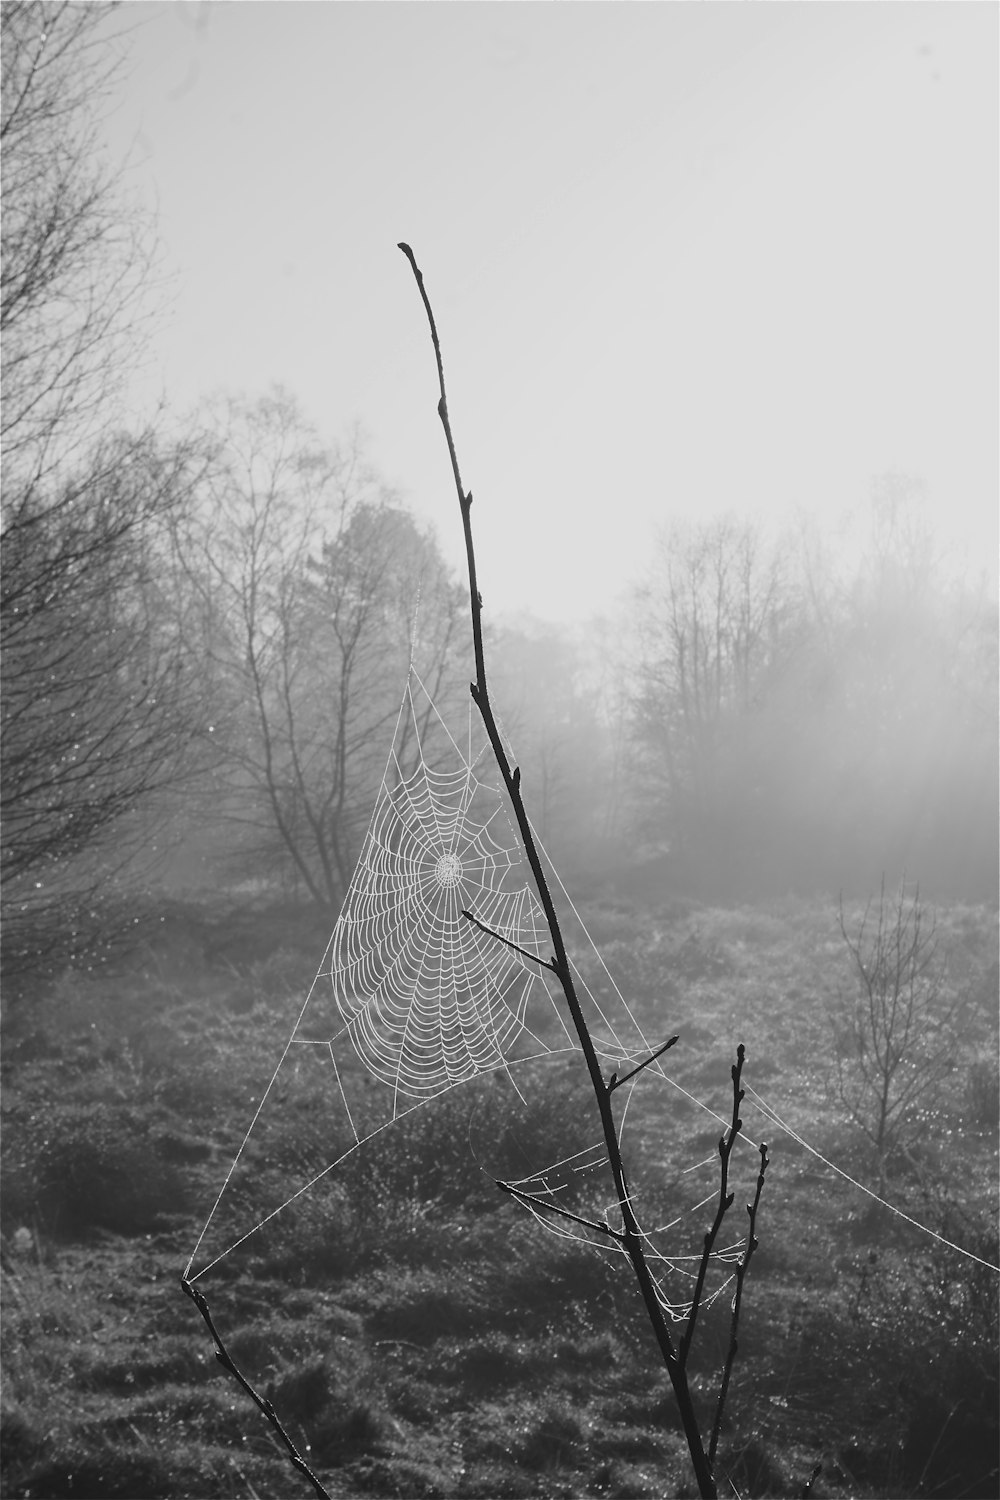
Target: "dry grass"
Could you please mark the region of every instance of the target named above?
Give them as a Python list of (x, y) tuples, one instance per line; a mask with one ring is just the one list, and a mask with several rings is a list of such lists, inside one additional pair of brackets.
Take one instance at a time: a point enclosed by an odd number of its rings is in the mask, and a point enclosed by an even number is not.
[[(269, 1075), (296, 1004), (295, 970), (310, 962), (260, 950), (241, 967), (222, 940), (209, 958), (202, 940), (178, 966), (154, 947), (100, 980), (68, 974), (8, 1017), (5, 1057), (3, 1494), (11, 1496), (292, 1496), (299, 1485), (254, 1409), (223, 1376), (177, 1279), (255, 1094)], [(334, 1496), (657, 1496), (692, 1494), (684, 1444), (631, 1280), (601, 1256), (547, 1235), (493, 1190), (467, 1148), (477, 1140), (510, 1151), (509, 1095), (486, 1086), (475, 1107), (459, 1092), (390, 1131), (333, 1187), (311, 1196), (280, 1230), (254, 1238), (252, 1253), (206, 1288), (236, 1360), (266, 1389)], [(821, 1460), (814, 1496), (981, 1496), (996, 1458), (996, 1278), (882, 1215), (790, 1141), (775, 1138), (721, 1459), (741, 1496), (795, 1495)], [(821, 1148), (863, 1172), (865, 1160), (828, 1091), (829, 1013), (850, 976), (837, 944), (835, 909), (790, 901), (762, 912), (696, 910), (628, 917), (626, 941), (609, 939), (649, 1025), (682, 1033), (669, 1070), (686, 1088), (724, 1106), (733, 1044), (747, 1043), (747, 1078)], [(941, 915), (952, 979), (974, 998), (972, 1028), (956, 1042), (956, 1066), (917, 1163), (902, 1164), (892, 1191), (915, 1216), (995, 1258), (995, 918), (958, 907)], [(690, 1180), (682, 1169), (715, 1149), (716, 1124), (656, 1086), (630, 1116), (625, 1145), (651, 1212), (668, 1212)], [(561, 1149), (573, 1128), (574, 1096), (553, 1090), (539, 1111), (516, 1119), (518, 1150)], [(696, 1390), (707, 1404), (726, 1342), (726, 1299), (707, 1312)], [(282, 1159), (260, 1169), (286, 1173), (310, 1146), (307, 1110), (289, 1115)], [(618, 913), (597, 910), (594, 927), (614, 933)]]

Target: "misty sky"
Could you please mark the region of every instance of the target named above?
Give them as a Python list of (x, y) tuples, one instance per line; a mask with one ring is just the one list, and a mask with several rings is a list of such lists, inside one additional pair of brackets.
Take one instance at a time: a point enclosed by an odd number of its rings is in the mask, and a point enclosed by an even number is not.
[(864, 504), (875, 476), (891, 468), (924, 480), (939, 523), (994, 573), (997, 544), (998, 9), (984, 4), (732, 4), (284, 3), (130, 4), (112, 23), (131, 32), (130, 79), (106, 129), (115, 153), (132, 152), (131, 185), (157, 209), (170, 294), (139, 400), (163, 393), (180, 410), (217, 387), (254, 394), (282, 381), (326, 437), (337, 438), (358, 418), (369, 432), (371, 458), (437, 531), (449, 559), (460, 562), (460, 522), (439, 426), (431, 349), (417, 292), (396, 241), (412, 243), (438, 313), (463, 477), (474, 490), (481, 582), (488, 610), (575, 619), (609, 608), (643, 566), (657, 522), (730, 509), (780, 519), (797, 506), (834, 515)]

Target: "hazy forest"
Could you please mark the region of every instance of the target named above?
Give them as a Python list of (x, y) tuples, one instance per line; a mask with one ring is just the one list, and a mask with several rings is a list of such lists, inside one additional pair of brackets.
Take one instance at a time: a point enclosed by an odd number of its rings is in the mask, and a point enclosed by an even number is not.
[[(2, 1494), (13, 1496), (288, 1496), (308, 1491), (253, 1404), (223, 1371), (179, 1277), (299, 1012), (362, 850), (411, 669), (457, 739), (470, 722), (469, 584), (389, 484), (359, 430), (321, 437), (288, 389), (215, 396), (186, 419), (164, 410), (137, 426), (121, 399), (143, 346), (154, 236), (95, 145), (94, 113), (114, 82), (116, 59), (100, 39), (101, 7), (3, 3), (2, 398), (3, 1341)], [(994, 566), (975, 577), (936, 546), (919, 476), (874, 475), (866, 512), (776, 530), (736, 516), (669, 526), (640, 551), (628, 604), (570, 630), (487, 606), (483, 621), (491, 690), (538, 836), (622, 992), (651, 1035), (679, 1034), (667, 1072), (727, 1114), (736, 1043), (747, 1045), (746, 1078), (795, 1129), (786, 1135), (747, 1113), (746, 1132), (772, 1149), (718, 1458), (719, 1494), (984, 1497), (998, 1494), (997, 1172), (998, 622)], [(331, 1496), (676, 1496), (697, 1494), (671, 1392), (626, 1266), (546, 1230), (498, 1190), (480, 1161), (569, 1159), (592, 1134), (572, 1068), (521, 1099), (488, 1074), (428, 1102), (368, 1143), (221, 1272), (212, 1308), (235, 1361), (268, 1399)], [(629, 1136), (636, 1177), (665, 1218), (693, 1199), (684, 1173), (717, 1151), (718, 1127), (660, 1094)], [(259, 1198), (331, 1156), (317, 1100), (303, 1085), (257, 1163)], [(695, 1408), (708, 1413), (729, 1342), (730, 1293), (704, 1307), (692, 1370)], [(735, 1195), (741, 1237), (754, 1174), (744, 1162)], [(713, 1208), (684, 1218), (699, 1247)]]

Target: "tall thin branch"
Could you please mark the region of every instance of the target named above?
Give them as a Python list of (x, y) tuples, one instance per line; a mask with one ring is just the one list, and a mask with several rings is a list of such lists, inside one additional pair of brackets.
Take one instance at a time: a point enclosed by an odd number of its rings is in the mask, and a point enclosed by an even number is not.
[[(647, 1314), (674, 1390), (700, 1494), (712, 1500), (718, 1493), (709, 1457), (701, 1435), (686, 1374), (685, 1363), (667, 1325), (646, 1256), (644, 1240), (632, 1205), (611, 1098), (573, 980), (561, 927), (522, 796), (520, 771), (510, 761), (492, 709), (486, 674), (482, 625), (482, 601), (478, 586), (471, 520), (473, 495), (464, 488), (448, 411), (442, 353), (434, 315), (419, 267), (408, 243), (398, 245), (410, 265), (425, 309), (435, 356), (439, 387), (438, 414), (444, 431), (461, 513), (467, 555), (476, 679), (470, 690), (481, 717), (516, 820), (524, 852), (536, 886), (554, 951), (550, 966), (559, 981), (587, 1067), (596, 1100), (623, 1227), (621, 1238), (640, 1288)], [(728, 1152), (724, 1155), (722, 1200), (726, 1199)], [(713, 1243), (721, 1214), (711, 1232)], [(734, 1100), (734, 1121), (738, 1110), (739, 1099)], [(735, 1089), (738, 1093), (738, 1075), (734, 1068)]]

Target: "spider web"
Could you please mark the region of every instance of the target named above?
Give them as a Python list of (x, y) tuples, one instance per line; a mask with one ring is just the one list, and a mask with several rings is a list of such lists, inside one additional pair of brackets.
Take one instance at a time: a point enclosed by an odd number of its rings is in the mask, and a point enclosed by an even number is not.
[[(507, 833), (499, 801), (476, 823), (471, 811), (482, 789), (470, 763), (439, 772), (422, 763), (406, 778), (393, 755), (394, 786), (384, 781), (352, 885), (328, 952), (333, 1008), (356, 1052), (375, 1077), (393, 1088), (395, 1111), (402, 1099), (424, 1099), (503, 1063), (526, 1037), (537, 1046), (542, 1042), (527, 1023), (528, 1002), (538, 969), (501, 942), (486, 936), (462, 914), (468, 908), (493, 931), (532, 950), (540, 944), (544, 921), (537, 903), (523, 884), (509, 889), (508, 877), (519, 869), (517, 853), (497, 841)], [(309, 1041), (318, 1022), (315, 1014), (295, 1031), (294, 1041)]]
[[(361, 855), (327, 950), (187, 1264), (185, 1279), (196, 1282), (239, 1250), (252, 1250), (287, 1211), (335, 1187), (337, 1169), (396, 1122), (458, 1090), (474, 1091), (485, 1083), (509, 1090), (506, 1114), (564, 1090), (570, 1073), (580, 1090), (572, 1102), (576, 1137), (569, 1149), (548, 1149), (520, 1175), (495, 1169), (488, 1137), (473, 1140), (474, 1099), (469, 1108), (469, 1147), (488, 1176), (500, 1177), (546, 1230), (604, 1254), (625, 1252), (598, 1227), (620, 1223), (587, 1070), (564, 1017), (565, 997), (547, 967), (549, 934), (483, 736), (476, 745), (470, 706), (465, 748), (459, 747), (412, 668)], [(657, 1169), (652, 1191), (640, 1172), (628, 1186), (662, 1307), (675, 1320), (687, 1317), (704, 1234), (719, 1192), (718, 1139), (728, 1125), (732, 1091), (723, 1087), (715, 1108), (686, 1089), (657, 1062), (644, 1066), (663, 1035), (648, 1039), (606, 966), (535, 834), (561, 914), (582, 1013), (607, 1076), (645, 1066), (614, 1094), (621, 1138), (644, 1144)], [(979, 1258), (912, 1219), (827, 1160), (747, 1084), (747, 1105), (826, 1167), (918, 1229), (974, 1260)], [(743, 1250), (743, 1237), (715, 1248), (702, 1300), (709, 1303), (726, 1291)], [(670, 1174), (680, 1146), (696, 1160)], [(756, 1159), (758, 1149), (742, 1134), (736, 1148)]]
[[(524, 1107), (553, 1087), (552, 1067), (581, 1048), (564, 1020), (565, 996), (545, 964), (550, 939), (484, 736), (475, 744), (471, 706), (464, 749), (453, 737), (411, 668), (384, 773), (357, 866), (323, 960), (188, 1263), (186, 1279), (197, 1281), (313, 1190), (321, 1191), (348, 1157), (398, 1120), (455, 1089), (496, 1074), (512, 1092), (511, 1107)], [(617, 1202), (606, 1200), (612, 1181), (586, 1069), (577, 1057), (573, 1074), (580, 1079), (578, 1146), (506, 1180), (547, 1231), (575, 1239), (603, 1253), (621, 1253), (619, 1246), (592, 1226), (621, 1219)], [(667, 1288), (669, 1273), (695, 1278), (704, 1223), (689, 1254), (672, 1240), (681, 1220), (718, 1198), (718, 1157), (715, 1143), (728, 1120), (672, 1083), (692, 1109), (711, 1116), (708, 1154), (674, 1178), (669, 1198), (684, 1209), (644, 1233), (664, 1308), (673, 1317), (684, 1317), (691, 1303)], [(599, 991), (574, 964), (575, 982), (596, 1051), (610, 1074), (648, 1058), (651, 1046), (616, 986)], [(621, 1125), (641, 1115), (653, 1078), (671, 1083), (656, 1063), (620, 1090)], [(714, 1252), (722, 1278), (705, 1300), (721, 1294), (743, 1242)], [(475, 1146), (488, 1157), (490, 1141)]]

